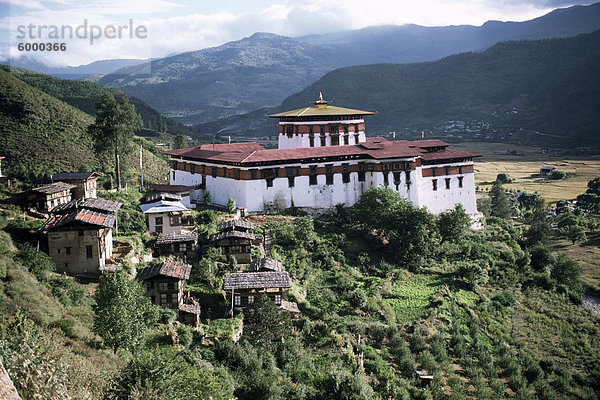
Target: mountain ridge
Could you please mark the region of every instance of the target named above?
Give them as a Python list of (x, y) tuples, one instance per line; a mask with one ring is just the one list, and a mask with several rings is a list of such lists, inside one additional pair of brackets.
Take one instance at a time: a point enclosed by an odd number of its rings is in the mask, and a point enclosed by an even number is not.
[(600, 28), (600, 2), (592, 5), (556, 10), (544, 16), (526, 22), (490, 22), (481, 26), (423, 27), (412, 25), (365, 28), (361, 30), (307, 37), (293, 38), (261, 33), (216, 47), (185, 53), (120, 70), (97, 79), (99, 83), (120, 89), (131, 95), (139, 98), (166, 115), (186, 124), (195, 124), (280, 104), (286, 97), (315, 81), (329, 71), (345, 66), (382, 63), (401, 63), (431, 61), (453, 54), (469, 51), (480, 51), (500, 41), (516, 38), (552, 37), (589, 32)]

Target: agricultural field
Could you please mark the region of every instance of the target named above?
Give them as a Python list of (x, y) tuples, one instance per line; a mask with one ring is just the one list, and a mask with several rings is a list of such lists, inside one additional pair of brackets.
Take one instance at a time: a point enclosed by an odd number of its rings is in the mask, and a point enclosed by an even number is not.
[[(600, 155), (588, 155), (542, 154), (539, 147), (518, 146), (511, 144), (475, 142), (464, 142), (453, 146), (457, 148), (483, 154), (483, 156), (475, 160), (475, 177), (477, 186), (484, 189), (495, 181), (497, 174), (506, 172), (514, 181), (504, 186), (508, 189), (521, 190), (531, 193), (536, 191), (550, 203), (560, 200), (574, 199), (577, 195), (586, 191), (588, 181), (600, 175)], [(548, 180), (537, 176), (542, 166), (550, 166), (567, 173), (573, 173), (577, 175), (561, 180)]]

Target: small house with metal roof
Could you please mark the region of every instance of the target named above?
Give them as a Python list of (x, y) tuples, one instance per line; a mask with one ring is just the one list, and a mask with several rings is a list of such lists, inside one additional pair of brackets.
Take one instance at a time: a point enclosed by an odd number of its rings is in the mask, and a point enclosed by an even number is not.
[(243, 230), (236, 230), (232, 229), (232, 225), (227, 224), (221, 226), (223, 230), (215, 234), (210, 235), (209, 240), (209, 245), (213, 247), (221, 248), (223, 254), (229, 258), (234, 258), (239, 263), (250, 263), (252, 260), (251, 253), (253, 247), (257, 247), (261, 245), (263, 240), (263, 236), (255, 234), (251, 232)]
[(51, 211), (58, 206), (68, 203), (72, 200), (72, 190), (77, 186), (69, 183), (57, 182), (56, 182), (33, 188), (26, 192), (25, 196), (28, 207), (33, 208), (40, 212), (47, 213)]
[(167, 260), (161, 262), (139, 270), (137, 274), (137, 279), (144, 282), (146, 289), (146, 295), (151, 299), (152, 303), (158, 305), (175, 310), (179, 313), (180, 318), (193, 325), (199, 324), (200, 307), (196, 301), (190, 296), (185, 296), (184, 291), (185, 283), (189, 278), (191, 272), (192, 266), (188, 264)]
[(63, 182), (75, 185), (73, 192), (73, 199), (97, 198), (97, 181), (102, 175), (96, 172), (62, 172), (52, 175), (51, 179), (55, 182)]
[(281, 306), (284, 295), (291, 286), (288, 272), (283, 271), (277, 272), (257, 272), (227, 273), (224, 278), (224, 289), (232, 303), (233, 308), (237, 311), (243, 310), (257, 298), (261, 294), (265, 294), (279, 306)]
[(154, 233), (161, 234), (165, 233), (170, 234), (180, 234), (184, 225), (184, 218), (190, 215), (190, 210), (184, 205), (180, 201), (161, 200), (139, 205), (146, 218), (146, 222), (150, 233)]
[(197, 257), (198, 234), (196, 230), (189, 232), (182, 232), (178, 234), (174, 233), (163, 233), (158, 236), (156, 240), (156, 252), (158, 256), (164, 256), (173, 255), (185, 260), (193, 259)]
[(83, 208), (75, 209), (65, 213), (53, 215), (45, 221), (39, 230), (42, 234), (46, 235), (48, 240), (48, 254), (56, 265), (59, 272), (65, 272), (72, 275), (81, 276), (96, 277), (101, 274), (104, 269), (112, 263), (113, 247), (112, 229), (117, 218), (113, 215)]

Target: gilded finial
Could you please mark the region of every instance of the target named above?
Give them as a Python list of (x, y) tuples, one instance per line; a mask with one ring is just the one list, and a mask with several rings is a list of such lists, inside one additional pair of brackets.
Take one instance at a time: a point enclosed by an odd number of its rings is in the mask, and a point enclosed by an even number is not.
[(313, 102), (314, 105), (318, 108), (326, 108), (328, 103), (330, 102), (323, 99), (323, 97), (322, 92), (319, 92), (319, 99)]

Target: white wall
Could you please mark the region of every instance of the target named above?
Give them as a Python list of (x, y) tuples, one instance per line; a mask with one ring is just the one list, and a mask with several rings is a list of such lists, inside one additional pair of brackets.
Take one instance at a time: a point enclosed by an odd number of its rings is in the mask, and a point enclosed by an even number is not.
[[(205, 191), (210, 192), (213, 204), (226, 205), (230, 197), (235, 199), (238, 206), (246, 206), (249, 212), (288, 208), (293, 205), (297, 207), (332, 207), (340, 203), (350, 206), (356, 203), (361, 194), (370, 188), (384, 186), (384, 177), (382, 172), (370, 172), (366, 171), (364, 182), (358, 182), (358, 172), (350, 172), (350, 183), (342, 183), (342, 173), (335, 173), (333, 185), (326, 185), (326, 175), (317, 176), (317, 185), (309, 185), (309, 176), (296, 176), (293, 188), (288, 187), (288, 177), (274, 178), (272, 187), (267, 187), (266, 180), (237, 180), (229, 178), (206, 176), (206, 190), (193, 190), (190, 197), (202, 202)], [(427, 177), (422, 177), (422, 166), (410, 172), (411, 187), (407, 190), (405, 173), (400, 171), (400, 183), (396, 188), (392, 171), (388, 172), (388, 186), (418, 207), (426, 207), (430, 212), (437, 214), (451, 209), (460, 202), (468, 214), (477, 214), (475, 194), (474, 173), (458, 175)], [(171, 184), (199, 185), (202, 181), (202, 175), (177, 170), (175, 179)], [(445, 184), (445, 177), (451, 177), (451, 190), (446, 190)], [(432, 191), (432, 179), (438, 179), (438, 191)], [(458, 176), (463, 176), (463, 188), (458, 188)], [(444, 166), (471, 165), (468, 163), (444, 164)], [(334, 167), (342, 164), (334, 162)], [(319, 168), (326, 164), (317, 164)]]

